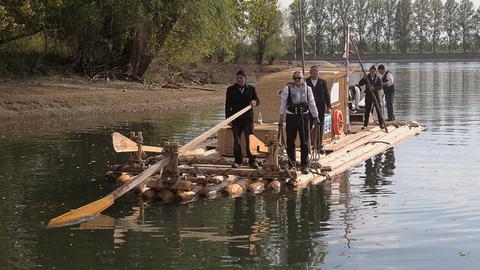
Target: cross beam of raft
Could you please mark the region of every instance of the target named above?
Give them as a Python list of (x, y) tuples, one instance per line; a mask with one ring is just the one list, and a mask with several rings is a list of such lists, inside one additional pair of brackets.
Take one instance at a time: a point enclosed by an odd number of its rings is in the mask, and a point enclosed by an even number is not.
[[(149, 177), (169, 164), (171, 160), (171, 158), (167, 156), (144, 171), (127, 183), (121, 186), (106, 196), (98, 200), (76, 209), (70, 211), (64, 214), (50, 220), (47, 226), (49, 228), (61, 227), (80, 223), (84, 221), (93, 219), (97, 216), (104, 210), (113, 205), (115, 200), (137, 186), (142, 185)], [(211, 136), (232, 121), (239, 117), (252, 108), (249, 104), (248, 106), (226, 119), (219, 123), (209, 130), (200, 135), (181, 147), (179, 150), (179, 156), (190, 150), (194, 149), (197, 145)]]

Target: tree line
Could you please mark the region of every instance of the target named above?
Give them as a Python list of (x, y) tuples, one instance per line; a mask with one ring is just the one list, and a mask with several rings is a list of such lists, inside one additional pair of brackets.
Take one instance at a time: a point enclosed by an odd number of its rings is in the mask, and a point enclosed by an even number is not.
[(342, 53), (347, 24), (351, 26), (360, 51), (365, 53), (420, 52), (480, 52), (480, 7), (476, 11), (471, 0), (355, 0), (295, 0), (286, 11), (281, 11), (277, 0), (2, 0), (0, 4), (0, 72), (11, 69), (19, 55), (30, 55), (30, 62), (23, 60), (33, 70), (52, 59), (70, 71), (92, 75), (106, 71), (126, 74), (135, 78), (141, 78), (155, 58), (169, 63), (209, 61), (234, 61), (253, 60), (257, 63), (272, 62), (281, 57), (288, 58), (298, 54), (300, 49), (299, 12), (303, 13), (303, 27), (305, 35), (305, 48), (307, 55), (337, 55)]
[(274, 47), (271, 40), (280, 40), (280, 34), (283, 23), (283, 17), (276, 0), (2, 0), (0, 4), (0, 55), (5, 60), (21, 47), (27, 49), (35, 45), (40, 51), (32, 65), (37, 66), (46, 55), (61, 54), (67, 70), (81, 72), (90, 75), (107, 70), (128, 74), (133, 77), (142, 77), (156, 56), (170, 63), (185, 62), (237, 60), (247, 56), (253, 47), (255, 51), (255, 58), (260, 64), (267, 57), (272, 59), (282, 54), (281, 46)]
[[(300, 1), (296, 0), (289, 6), (289, 24), (296, 34), (297, 45), (300, 41), (300, 37), (298, 29), (299, 21), (299, 9), (305, 16), (304, 25), (307, 50), (316, 56), (338, 54), (342, 53), (346, 32), (346, 26), (350, 24), (352, 33), (361, 52), (374, 53), (385, 53), (398, 52), (402, 53), (413, 52), (423, 53), (428, 52), (436, 53), (440, 51), (449, 53), (456, 52), (480, 52), (480, 6), (475, 10), (473, 1), (469, 0), (345, 0), (306, 0)], [(300, 47), (296, 46), (297, 54)]]

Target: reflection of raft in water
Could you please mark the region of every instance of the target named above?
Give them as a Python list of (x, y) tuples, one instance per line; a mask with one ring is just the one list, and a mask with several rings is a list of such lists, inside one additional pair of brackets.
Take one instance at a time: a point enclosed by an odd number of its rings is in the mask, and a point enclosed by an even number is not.
[[(151, 199), (158, 199), (166, 203), (176, 202), (187, 203), (203, 197), (212, 199), (223, 196), (236, 197), (245, 194), (256, 194), (264, 192), (279, 192), (283, 187), (294, 188), (301, 188), (311, 184), (318, 184), (385, 150), (402, 141), (421, 132), (425, 128), (416, 122), (406, 121), (387, 122), (389, 134), (377, 127), (366, 130), (360, 130), (361, 125), (350, 125), (350, 133), (325, 145), (326, 154), (321, 156), (308, 174), (302, 174), (298, 171), (290, 171), (282, 166), (283, 151), (276, 136), (265, 136), (250, 147), (262, 157), (258, 159), (262, 165), (260, 169), (252, 169), (247, 167), (231, 168), (232, 158), (221, 155), (225, 150), (224, 135), (219, 134), (220, 143), (212, 139), (206, 142), (199, 148), (182, 154), (178, 159), (178, 163), (167, 166), (156, 174), (151, 176), (145, 184), (137, 188), (144, 198)], [(153, 149), (123, 137), (122, 141), (124, 149), (128, 148), (133, 152), (130, 164), (126, 165), (116, 165), (106, 175), (122, 183), (126, 182), (162, 157), (167, 153), (173, 153), (178, 145), (167, 143), (161, 148)], [(144, 158), (143, 149), (164, 152), (160, 155), (155, 155)], [(116, 151), (123, 151), (118, 148), (120, 135), (115, 133), (113, 142), (117, 144)], [(263, 130), (273, 131), (276, 125), (263, 124)]]

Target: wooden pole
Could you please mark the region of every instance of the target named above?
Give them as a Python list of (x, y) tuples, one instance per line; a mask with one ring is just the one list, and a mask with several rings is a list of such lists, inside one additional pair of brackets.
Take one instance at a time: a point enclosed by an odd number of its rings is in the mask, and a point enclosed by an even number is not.
[[(373, 90), (373, 86), (368, 79), (366, 79), (368, 91), (371, 93), (375, 108), (380, 116), (379, 123), (384, 126), (385, 131), (388, 133), (388, 129), (385, 122), (383, 115), (383, 110), (380, 110), (380, 107), (379, 102), (374, 94)], [(362, 61), (358, 52), (358, 50), (355, 43), (354, 43), (352, 39), (351, 40), (352, 45), (354, 48), (355, 54), (357, 57), (363, 73), (365, 78), (367, 74)]]
[(299, 12), (300, 30), (301, 48), (302, 66), (302, 73), (305, 77), (305, 65), (304, 48), (304, 35), (303, 31), (304, 31), (303, 27), (303, 23), (302, 6), (302, 0), (298, 0), (299, 6)]

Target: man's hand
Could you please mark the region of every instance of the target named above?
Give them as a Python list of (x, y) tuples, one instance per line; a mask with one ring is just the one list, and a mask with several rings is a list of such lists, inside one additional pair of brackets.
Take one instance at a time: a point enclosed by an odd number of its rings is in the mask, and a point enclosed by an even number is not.
[(256, 100), (252, 100), (250, 103), (250, 104), (252, 107), (256, 107), (257, 105), (257, 101)]
[(325, 111), (326, 113), (330, 113), (331, 109), (330, 107), (327, 107)]
[(315, 123), (318, 125), (322, 124), (321, 123), (319, 117), (316, 117), (315, 119)]
[(279, 129), (283, 128), (284, 124), (283, 120), (280, 120), (278, 123), (278, 125)]

